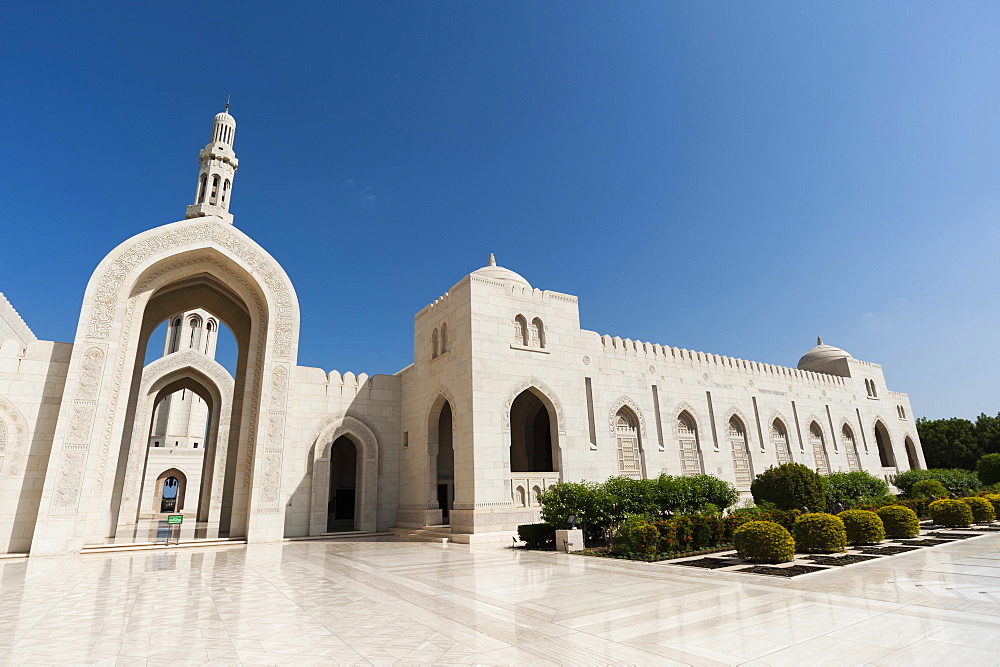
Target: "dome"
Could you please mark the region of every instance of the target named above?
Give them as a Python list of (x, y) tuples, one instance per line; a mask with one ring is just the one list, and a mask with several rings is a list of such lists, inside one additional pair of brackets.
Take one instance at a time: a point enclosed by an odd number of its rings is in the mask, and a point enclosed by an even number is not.
[(219, 112), (215, 117), (215, 122), (224, 122), (230, 124), (235, 125), (236, 122), (234, 117), (227, 112)]
[(797, 369), (841, 375), (842, 373), (836, 372), (835, 367), (843, 367), (842, 361), (853, 358), (848, 352), (840, 348), (824, 344), (821, 338), (817, 338), (817, 345), (804, 354), (800, 359), (797, 365)]
[(470, 274), (488, 279), (500, 281), (507, 284), (516, 285), (529, 289), (532, 289), (527, 280), (517, 273), (509, 269), (497, 265), (493, 253), (490, 253), (488, 265), (477, 270)]

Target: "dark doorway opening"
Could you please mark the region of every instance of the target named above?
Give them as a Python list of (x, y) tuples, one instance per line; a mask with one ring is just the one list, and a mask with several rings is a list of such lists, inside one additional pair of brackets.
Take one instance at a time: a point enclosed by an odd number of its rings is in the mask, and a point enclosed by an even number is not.
[(341, 436), (335, 440), (331, 448), (330, 459), (330, 489), (328, 507), (327, 532), (355, 530), (357, 459), (357, 449), (353, 441), (348, 436)]

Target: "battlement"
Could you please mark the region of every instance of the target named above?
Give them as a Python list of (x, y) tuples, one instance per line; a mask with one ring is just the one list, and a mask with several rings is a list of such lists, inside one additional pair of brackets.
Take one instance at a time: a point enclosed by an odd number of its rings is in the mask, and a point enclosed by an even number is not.
[(23, 346), (38, 339), (36, 336), (4, 294), (0, 292), (0, 339), (4, 339), (10, 337), (14, 337), (20, 340)]

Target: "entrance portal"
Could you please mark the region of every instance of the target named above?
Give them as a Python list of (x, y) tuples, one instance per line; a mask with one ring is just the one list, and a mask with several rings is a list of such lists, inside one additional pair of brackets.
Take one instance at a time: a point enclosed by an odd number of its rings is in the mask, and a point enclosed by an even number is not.
[(357, 474), (357, 446), (348, 436), (340, 436), (333, 443), (330, 455), (330, 489), (327, 513), (327, 532), (355, 530)]
[(160, 513), (170, 513), (174, 512), (178, 509), (178, 500), (177, 496), (179, 483), (176, 477), (171, 476), (164, 481), (161, 497), (160, 508)]

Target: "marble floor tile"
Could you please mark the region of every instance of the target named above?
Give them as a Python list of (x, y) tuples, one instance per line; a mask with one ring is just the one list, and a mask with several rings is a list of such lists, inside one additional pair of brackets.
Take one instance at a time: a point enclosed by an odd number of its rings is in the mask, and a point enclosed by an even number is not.
[(398, 664), (653, 665), (1000, 664), (1000, 533), (984, 537), (790, 579), (507, 549), (477, 549), (462, 545), (353, 540), (303, 542), (169, 553), (130, 553), (0, 561), (0, 664), (182, 665), (187, 664), (393, 665)]

